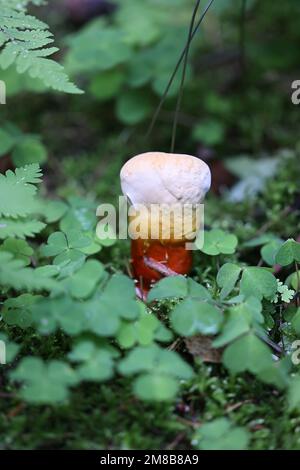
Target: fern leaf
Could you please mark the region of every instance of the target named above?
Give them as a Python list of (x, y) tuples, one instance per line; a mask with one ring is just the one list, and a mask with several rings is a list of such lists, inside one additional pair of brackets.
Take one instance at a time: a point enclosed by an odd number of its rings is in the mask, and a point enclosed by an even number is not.
[(0, 216), (10, 217), (15, 218), (20, 216), (24, 217), (34, 212), (36, 205), (34, 196), (35, 196), (37, 190), (35, 185), (33, 184), (41, 182), (41, 170), (37, 164), (32, 164), (24, 167), (16, 169), (15, 174), (12, 170), (7, 171), (5, 175), (0, 174)]
[[(18, 74), (27, 73), (32, 77), (40, 79), (49, 87), (59, 91), (76, 94), (83, 92), (71, 82), (63, 67), (53, 60), (46, 58), (59, 50), (55, 47), (45, 47), (54, 42), (52, 33), (48, 29), (48, 25), (34, 17), (25, 13), (26, 7), (29, 1), (17, 2), (13, 1), (7, 7), (7, 0), (0, 0), (0, 67), (6, 69), (15, 63)], [(41, 4), (41, 1), (36, 0), (32, 3)]]
[(58, 282), (49, 277), (42, 276), (39, 274), (32, 268), (24, 266), (24, 261), (18, 259), (14, 259), (12, 254), (4, 251), (0, 253), (0, 287), (12, 288), (18, 291), (24, 290), (37, 291), (45, 290), (50, 291), (58, 287)]
[(24, 239), (27, 237), (32, 237), (41, 232), (45, 228), (46, 224), (34, 219), (35, 220), (21, 219), (17, 220), (8, 218), (0, 218), (0, 239), (5, 240), (3, 239), (10, 238), (19, 238)]

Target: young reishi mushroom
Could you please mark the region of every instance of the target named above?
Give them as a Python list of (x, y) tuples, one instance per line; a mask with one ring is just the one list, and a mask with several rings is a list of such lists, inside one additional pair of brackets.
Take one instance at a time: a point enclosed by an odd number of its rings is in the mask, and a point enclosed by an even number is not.
[[(137, 283), (137, 289), (140, 296), (145, 299), (152, 283), (160, 279), (164, 276), (180, 274), (188, 274), (192, 266), (192, 252), (186, 249), (186, 241), (190, 241), (189, 234), (184, 232), (184, 225), (182, 219), (174, 216), (171, 220), (168, 232), (162, 223), (164, 207), (185, 206), (196, 207), (203, 202), (205, 196), (211, 185), (211, 173), (208, 165), (199, 158), (189, 155), (158, 152), (149, 152), (132, 157), (123, 167), (120, 174), (122, 191), (131, 204), (131, 219), (134, 220), (135, 209), (143, 205), (148, 209), (140, 216), (140, 220), (146, 218), (151, 223), (158, 224), (159, 228), (157, 235), (154, 239), (149, 228), (138, 238), (132, 239), (131, 252), (133, 273)], [(159, 205), (160, 209), (158, 213), (149, 212), (153, 205)]]

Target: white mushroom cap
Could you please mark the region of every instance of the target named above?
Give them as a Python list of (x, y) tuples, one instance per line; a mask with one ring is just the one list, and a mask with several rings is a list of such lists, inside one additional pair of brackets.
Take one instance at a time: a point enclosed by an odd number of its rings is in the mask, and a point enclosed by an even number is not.
[(200, 159), (193, 156), (181, 154), (174, 154), (159, 152), (149, 152), (132, 157), (123, 167), (120, 175), (123, 194), (128, 197), (132, 204), (174, 204), (178, 203), (185, 204), (198, 204), (202, 202), (211, 185), (211, 173), (207, 164)]

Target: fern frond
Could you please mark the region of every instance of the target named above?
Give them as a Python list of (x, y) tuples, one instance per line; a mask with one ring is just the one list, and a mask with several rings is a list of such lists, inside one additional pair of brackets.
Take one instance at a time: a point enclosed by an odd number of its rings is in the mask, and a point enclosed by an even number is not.
[(23, 290), (38, 291), (45, 290), (50, 291), (57, 288), (57, 281), (49, 277), (40, 276), (33, 268), (28, 267), (24, 267), (24, 262), (18, 259), (14, 259), (12, 254), (4, 251), (0, 253), (0, 287), (12, 288), (18, 291)]
[(4, 175), (0, 173), (0, 216), (10, 217), (14, 218), (19, 217), (24, 217), (34, 212), (36, 207), (35, 196), (37, 190), (35, 185), (33, 184), (41, 182), (41, 170), (37, 164), (32, 164), (21, 168), (17, 168), (14, 172), (10, 170)]
[[(48, 29), (48, 25), (25, 12), (28, 1), (19, 2), (19, 3), (12, 1), (8, 7), (7, 0), (0, 0), (0, 46), (2, 49), (0, 53), (0, 67), (6, 69), (14, 63), (18, 73), (23, 73), (27, 72), (32, 78), (37, 78), (41, 80), (48, 86), (56, 90), (71, 93), (83, 93), (69, 79), (62, 66), (53, 60), (46, 58), (59, 50), (55, 47), (45, 47), (54, 41), (52, 33)], [(34, 4), (42, 4), (38, 0)]]
[(45, 227), (47, 225), (37, 220), (20, 219), (0, 218), (0, 239), (4, 240), (6, 238), (17, 238), (24, 239), (27, 237), (32, 237), (41, 232)]

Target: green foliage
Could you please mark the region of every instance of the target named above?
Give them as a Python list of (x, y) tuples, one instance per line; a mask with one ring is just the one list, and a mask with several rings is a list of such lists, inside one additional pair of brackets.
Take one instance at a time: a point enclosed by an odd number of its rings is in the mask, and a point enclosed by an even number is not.
[(222, 288), (220, 296), (223, 298), (227, 297), (232, 291), (240, 277), (240, 293), (244, 295), (245, 297), (254, 296), (260, 299), (264, 298), (272, 300), (276, 294), (278, 289), (278, 285), (275, 276), (265, 268), (255, 267), (248, 267), (242, 268), (231, 263), (227, 263), (222, 266), (218, 273), (217, 278), (218, 285)]
[(21, 168), (17, 168), (15, 172), (7, 171), (5, 175), (0, 174), (0, 239), (4, 239), (10, 237), (24, 238), (33, 236), (43, 230), (45, 224), (37, 220), (33, 216), (38, 212), (36, 196), (37, 189), (35, 184), (41, 182), (41, 170), (37, 164), (32, 164)]
[(193, 279), (182, 276), (174, 276), (172, 277), (167, 277), (163, 279), (154, 285), (149, 294), (147, 299), (150, 303), (154, 300), (161, 300), (170, 298), (174, 297), (179, 298), (196, 298), (200, 300), (210, 300), (211, 296), (208, 290), (204, 287), (194, 281)]
[(197, 430), (193, 441), (199, 450), (243, 450), (247, 449), (248, 444), (250, 437), (248, 433), (244, 428), (235, 426), (227, 418), (220, 418), (203, 425)]
[[(65, 63), (67, 69), (73, 76), (84, 75), (90, 83), (88, 88), (94, 98), (102, 102), (115, 99), (115, 110), (117, 118), (122, 122), (128, 125), (135, 125), (149, 117), (155, 106), (155, 95), (161, 96), (179, 56), (186, 38), (186, 19), (191, 12), (192, 2), (184, 0), (176, 0), (176, 4), (167, 0), (161, 2), (158, 9), (156, 0), (145, 0), (142, 5), (139, 0), (126, 0), (118, 2), (117, 12), (108, 20), (101, 18), (92, 21), (67, 39), (68, 51)], [(170, 95), (174, 96), (179, 88), (180, 81), (177, 76), (175, 82), (170, 91)], [(176, 8), (177, 14), (176, 22), (169, 16), (170, 8)], [(188, 66), (187, 81), (192, 77), (191, 68)]]
[(295, 261), (300, 263), (300, 243), (298, 243), (294, 240), (293, 239), (289, 239), (281, 246), (276, 255), (276, 262), (282, 266), (286, 266), (290, 264)]
[(289, 407), (291, 411), (297, 409), (299, 409), (300, 403), (300, 378), (299, 376), (295, 376), (292, 381), (290, 385), (288, 398), (289, 400)]
[(37, 78), (44, 82), (47, 86), (57, 90), (69, 93), (82, 93), (73, 83), (71, 83), (62, 66), (47, 57), (49, 57), (59, 50), (55, 47), (46, 47), (54, 41), (52, 33), (49, 32), (48, 27), (45, 23), (27, 14), (24, 8), (27, 3), (10, 3), (9, 6), (7, 1), (1, 0), (0, 5), (1, 12), (0, 21), (0, 67), (5, 70), (14, 63), (18, 73), (27, 73), (33, 78)]
[(173, 399), (178, 389), (178, 384), (176, 379), (183, 379), (187, 380), (191, 378), (193, 374), (192, 369), (173, 351), (164, 350), (155, 345), (146, 347), (137, 347), (130, 352), (125, 359), (120, 362), (119, 369), (123, 375), (130, 375), (141, 374), (133, 383), (135, 393), (141, 398), (145, 400), (163, 401)]
[(250, 333), (243, 336), (237, 340), (226, 349), (223, 358), (224, 365), (233, 373), (239, 373), (243, 371), (248, 371), (257, 374), (267, 368), (272, 364), (272, 356), (269, 349), (262, 341), (258, 339), (256, 335)]
[(171, 318), (172, 324), (176, 332), (184, 336), (191, 336), (199, 333), (205, 335), (214, 335), (218, 332), (223, 319), (220, 311), (215, 307), (205, 302), (200, 302), (194, 299), (186, 299), (175, 307)]
[[(275, 6), (274, 2), (247, 1), (245, 64), (248, 77), (241, 75), (240, 12), (234, 2), (216, 2), (193, 42), (179, 120), (178, 151), (212, 157), (214, 187), (222, 197), (210, 193), (205, 204), (206, 225), (204, 250), (195, 252), (191, 277), (175, 276), (163, 279), (152, 286), (146, 303), (137, 300), (134, 281), (128, 277), (130, 255), (128, 242), (96, 239), (97, 204), (108, 201), (116, 203), (119, 189), (119, 169), (125, 160), (145, 147), (141, 133), (123, 129), (114, 116), (127, 126), (136, 125), (149, 118), (162, 93), (184, 45), (194, 0), (114, 0), (119, 6), (111, 16), (93, 20), (78, 29), (66, 40), (66, 64), (72, 76), (79, 76), (89, 91), (84, 101), (59, 95), (14, 95), (22, 91), (46, 91), (45, 83), (31, 75), (40, 72), (55, 87), (62, 70), (40, 54), (51, 49), (52, 38), (46, 26), (27, 14), (28, 1), (0, 2), (0, 29), (4, 8), (18, 10), (12, 22), (25, 16), (29, 27), (7, 25), (16, 40), (2, 39), (0, 57), (12, 65), (2, 72), (11, 106), (3, 107), (5, 119), (0, 128), (0, 168), (23, 167), (0, 176), (0, 341), (6, 341), (8, 365), (1, 365), (0, 431), (3, 436), (0, 448), (52, 448), (189, 449), (192, 445), (200, 449), (298, 449), (299, 407), (298, 341), (300, 332), (299, 295), (299, 181), (299, 145), (296, 127), (299, 109), (288, 101), (281, 85), (299, 64), (296, 49), (285, 45), (298, 43), (299, 39), (299, 4), (293, 0)], [(180, 80), (179, 72), (162, 111), (160, 124), (149, 140), (149, 149), (168, 149), (169, 131)], [(58, 23), (63, 38), (66, 26), (49, 4), (51, 22)], [(37, 164), (43, 164), (48, 154), (45, 184), (39, 185), (41, 173)], [(223, 187), (223, 175), (239, 179), (232, 188)], [(59, 86), (76, 91), (64, 77)], [(16, 69), (27, 68), (26, 73), (18, 74)], [(24, 48), (28, 50), (27, 58), (21, 55)], [(35, 66), (43, 63), (41, 72)]]
[[(238, 243), (238, 240), (236, 236), (232, 234), (228, 234), (223, 231), (219, 229), (214, 229), (208, 232), (205, 232), (204, 237), (204, 243), (203, 247), (199, 246), (200, 250), (204, 253), (211, 256), (215, 256), (221, 254), (232, 254), (234, 253)], [(197, 247), (197, 240), (196, 245)]]
[(11, 153), (11, 158), (16, 167), (34, 163), (40, 164), (45, 163), (47, 156), (47, 152), (39, 137), (37, 136), (32, 136), (28, 134), (24, 134), (16, 127), (6, 123), (6, 127), (0, 128), (0, 157)]
[(48, 363), (44, 363), (41, 359), (33, 357), (29, 357), (22, 360), (15, 371), (11, 372), (11, 378), (16, 381), (24, 383), (21, 393), (22, 398), (29, 402), (38, 404), (51, 403), (58, 403), (66, 400), (68, 396), (68, 389), (77, 383), (77, 377), (73, 370), (66, 364), (60, 361), (52, 361)]
[(26, 266), (26, 262), (20, 259), (15, 259), (11, 253), (3, 251), (0, 254), (0, 286), (13, 289), (18, 291), (25, 290), (38, 291), (45, 290), (50, 291), (56, 287), (58, 287), (57, 283), (49, 277), (40, 277), (35, 270)]
[(21, 168), (17, 168), (15, 172), (7, 171), (5, 175), (0, 174), (0, 216), (15, 218), (20, 217), (24, 217), (34, 212), (35, 208), (35, 200), (36, 188), (33, 184), (41, 182), (41, 172), (39, 166), (36, 164), (32, 164)]

